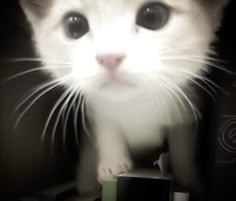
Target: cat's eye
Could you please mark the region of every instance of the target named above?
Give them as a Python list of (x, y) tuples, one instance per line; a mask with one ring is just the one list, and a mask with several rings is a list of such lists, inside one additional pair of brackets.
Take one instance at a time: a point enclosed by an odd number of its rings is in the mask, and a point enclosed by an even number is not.
[(158, 2), (148, 2), (150, 3), (145, 3), (139, 10), (137, 15), (136, 24), (147, 29), (152, 30), (157, 30), (162, 28), (167, 24), (170, 17), (170, 8), (166, 5), (162, 3)]
[(67, 36), (68, 37), (72, 39), (78, 39), (82, 37), (84, 35), (89, 31), (89, 25), (87, 19), (82, 15), (78, 13), (71, 13), (67, 15), (66, 16), (64, 19), (64, 26), (65, 32)]

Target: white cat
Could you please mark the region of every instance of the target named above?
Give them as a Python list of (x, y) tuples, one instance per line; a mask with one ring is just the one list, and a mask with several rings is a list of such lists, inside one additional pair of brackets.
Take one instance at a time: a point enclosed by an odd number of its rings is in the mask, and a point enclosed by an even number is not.
[[(190, 98), (196, 94), (188, 88), (188, 83), (197, 78), (201, 78), (208, 69), (206, 65), (208, 56), (211, 51), (210, 44), (215, 39), (215, 32), (220, 22), (222, 11), (227, 2), (226, 0), (154, 0), (150, 1), (144, 0), (21, 0), (21, 4), (32, 27), (36, 49), (44, 62), (45, 72), (51, 73), (53, 78), (59, 81), (74, 93), (80, 92), (85, 96), (88, 117), (94, 122), (93, 130), (95, 134), (98, 153), (98, 164), (97, 171), (99, 180), (128, 171), (132, 168), (132, 161), (129, 154), (129, 150), (135, 152), (150, 148), (163, 146), (164, 140), (162, 132), (162, 127), (169, 127), (195, 121), (198, 115), (197, 107)], [(56, 63), (59, 63), (65, 67), (60, 69)], [(191, 94), (186, 92), (186, 90), (190, 90)]]

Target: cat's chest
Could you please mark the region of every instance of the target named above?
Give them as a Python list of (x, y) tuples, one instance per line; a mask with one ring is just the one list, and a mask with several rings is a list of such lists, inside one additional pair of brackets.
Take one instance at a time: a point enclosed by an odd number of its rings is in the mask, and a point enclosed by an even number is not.
[(146, 96), (142, 96), (135, 99), (122, 103), (118, 103), (110, 102), (112, 103), (102, 102), (97, 102), (93, 104), (95, 121), (99, 124), (100, 122), (114, 126), (114, 129), (118, 129), (119, 133), (126, 137), (127, 140), (130, 145), (139, 147), (141, 145), (148, 145), (146, 146), (161, 144), (162, 142), (161, 130), (163, 126), (170, 123), (169, 115), (171, 115), (171, 111), (167, 107), (166, 102), (165, 104), (157, 101), (156, 102)]

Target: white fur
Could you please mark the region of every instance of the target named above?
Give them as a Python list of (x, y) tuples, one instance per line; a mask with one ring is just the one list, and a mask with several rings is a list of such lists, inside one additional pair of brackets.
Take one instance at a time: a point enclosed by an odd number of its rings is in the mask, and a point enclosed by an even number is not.
[[(127, 145), (134, 150), (140, 150), (146, 147), (162, 146), (163, 141), (161, 133), (162, 126), (169, 126), (194, 119), (193, 111), (189, 112), (183, 109), (180, 102), (194, 108), (185, 98), (182, 89), (195, 75), (201, 75), (206, 69), (205, 65), (206, 55), (209, 51), (209, 45), (214, 37), (214, 25), (206, 7), (194, 0), (160, 0), (172, 8), (170, 20), (165, 27), (157, 31), (152, 31), (139, 27), (135, 23), (137, 11), (146, 0), (66, 0), (54, 0), (47, 17), (34, 22), (33, 26), (36, 45), (38, 51), (44, 61), (45, 70), (49, 71), (56, 78), (60, 78), (71, 72), (71, 80), (64, 85), (72, 86), (77, 84), (85, 96), (90, 109), (88, 114), (95, 122), (94, 128), (97, 138), (99, 157), (98, 173), (101, 180), (107, 176), (116, 175), (133, 167), (128, 154)], [(90, 31), (78, 40), (70, 40), (65, 36), (61, 22), (63, 15), (70, 11), (77, 11), (83, 13), (89, 21)], [(130, 86), (115, 84), (102, 87), (110, 79), (107, 73), (96, 60), (96, 55), (100, 53), (122, 53), (127, 54), (117, 73), (118, 78), (131, 84)], [(69, 62), (71, 68), (67, 70), (58, 69), (55, 64), (47, 61)]]

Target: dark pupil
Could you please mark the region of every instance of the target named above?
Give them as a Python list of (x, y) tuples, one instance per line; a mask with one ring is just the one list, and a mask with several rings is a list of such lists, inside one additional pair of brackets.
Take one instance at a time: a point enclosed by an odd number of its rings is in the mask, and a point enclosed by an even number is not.
[(156, 30), (161, 28), (167, 23), (169, 16), (169, 12), (168, 8), (160, 3), (149, 3), (145, 5), (139, 10), (137, 18), (137, 23), (138, 25), (151, 30)]
[(148, 8), (147, 8), (145, 13), (144, 11), (144, 21), (145, 19), (146, 23), (150, 23), (151, 24), (156, 22), (157, 21), (159, 22), (161, 18), (160, 14), (156, 12), (155, 11), (155, 10)]
[(73, 36), (75, 38), (81, 37), (80, 36), (80, 34), (83, 28), (82, 25), (83, 27), (81, 19), (77, 18), (79, 17), (73, 16), (75, 17), (71, 17), (69, 20), (69, 31), (72, 37)]
[(74, 15), (69, 16), (66, 18), (65, 25), (66, 32), (67, 36), (73, 39), (77, 39), (81, 37), (86, 34), (89, 30), (89, 26), (87, 21), (86, 18), (78, 14), (74, 14)]

